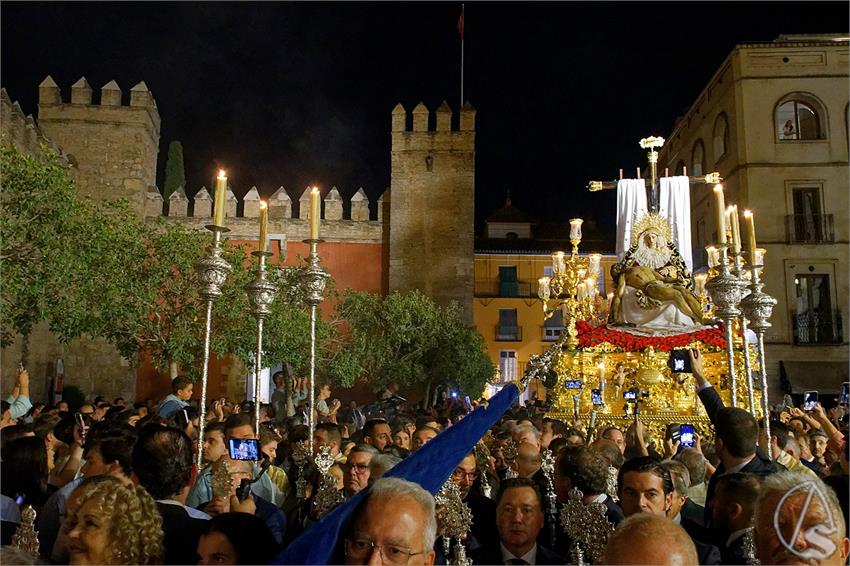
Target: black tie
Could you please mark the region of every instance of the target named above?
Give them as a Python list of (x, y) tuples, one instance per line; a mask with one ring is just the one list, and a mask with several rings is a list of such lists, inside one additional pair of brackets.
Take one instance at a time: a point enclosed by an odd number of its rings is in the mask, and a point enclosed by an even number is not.
[(529, 564), (526, 560), (519, 558), (510, 558), (512, 559), (507, 559), (505, 562), (506, 565), (515, 565), (519, 566), (523, 565), (527, 565)]

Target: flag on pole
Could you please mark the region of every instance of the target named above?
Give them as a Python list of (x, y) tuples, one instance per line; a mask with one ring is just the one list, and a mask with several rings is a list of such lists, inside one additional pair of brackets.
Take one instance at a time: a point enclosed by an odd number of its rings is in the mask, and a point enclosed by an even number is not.
[[(433, 439), (386, 473), (384, 477), (397, 477), (417, 483), (432, 494), (436, 494), (465, 456), (471, 452), (476, 444), (507, 410), (520, 393), (514, 384), (508, 384), (498, 393), (490, 399), (487, 407), (481, 406)], [(340, 539), (344, 534), (356, 508), (368, 492), (368, 487), (337, 507), (306, 530), (290, 544), (273, 560), (271, 564), (309, 564), (320, 565), (337, 563), (340, 558), (334, 555)]]
[(462, 40), (464, 37), (464, 6), (462, 3), (462, 7), (460, 15), (458, 21), (457, 26), (460, 37)]

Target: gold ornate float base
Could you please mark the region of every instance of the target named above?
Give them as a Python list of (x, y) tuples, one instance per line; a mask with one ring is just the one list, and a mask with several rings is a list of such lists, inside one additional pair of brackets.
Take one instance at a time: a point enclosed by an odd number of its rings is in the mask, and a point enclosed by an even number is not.
[[(622, 352), (607, 343), (581, 350), (562, 350), (553, 364), (558, 377), (557, 385), (547, 391), (552, 401), (550, 416), (569, 422), (576, 419), (586, 426), (591, 422), (592, 412), (596, 410), (595, 427), (597, 431), (612, 424), (624, 431), (634, 420), (634, 407), (639, 406), (640, 417), (659, 447), (667, 425), (674, 423), (692, 424), (702, 439), (714, 439), (708, 417), (696, 394), (694, 378), (690, 373), (672, 374), (667, 364), (670, 352), (656, 352), (651, 347), (642, 352)], [(689, 346), (701, 350), (704, 373), (727, 406), (731, 406), (731, 381), (727, 375), (726, 353), (697, 342)], [(736, 349), (737, 390), (738, 406), (754, 413), (758, 420), (762, 417), (760, 389), (754, 390), (755, 410), (750, 409), (742, 348)], [(624, 391), (637, 390), (637, 404), (624, 401)], [(604, 405), (593, 405), (591, 392), (599, 388)], [(581, 389), (568, 389), (567, 385), (571, 382), (581, 382)], [(758, 360), (754, 347), (750, 346), (750, 360)], [(755, 363), (753, 373), (759, 369)]]

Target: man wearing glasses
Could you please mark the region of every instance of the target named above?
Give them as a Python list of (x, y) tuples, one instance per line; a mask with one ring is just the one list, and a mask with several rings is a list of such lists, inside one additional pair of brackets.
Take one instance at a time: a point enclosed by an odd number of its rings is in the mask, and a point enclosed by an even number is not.
[(344, 476), (344, 491), (346, 498), (352, 497), (367, 487), (370, 476), (370, 463), (373, 456), (380, 453), (374, 447), (367, 444), (358, 444), (350, 451), (347, 459), (347, 463), (343, 466)]
[(464, 458), (453, 472), (451, 478), (460, 490), (462, 499), (470, 509), (473, 519), (471, 530), (471, 536), (467, 541), (468, 550), (475, 550), (488, 541), (494, 540), (498, 533), (495, 520), (496, 512), (496, 505), (494, 501), (482, 495), (480, 491), (479, 472), (476, 463), (474, 453), (470, 453)]
[(435, 553), (433, 549), (437, 530), (434, 498), (417, 484), (397, 478), (382, 478), (373, 484), (367, 496), (358, 508), (351, 526), (344, 539), (344, 564), (367, 564), (378, 563), (394, 565), (421, 565), (430, 566), (434, 563)]

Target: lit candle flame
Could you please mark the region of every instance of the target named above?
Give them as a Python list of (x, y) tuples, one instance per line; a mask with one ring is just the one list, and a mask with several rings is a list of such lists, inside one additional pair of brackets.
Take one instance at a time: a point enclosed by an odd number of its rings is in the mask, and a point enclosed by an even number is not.
[(221, 179), (227, 179), (225, 171), (222, 169), (219, 170), (218, 178)]
[(267, 204), (266, 202), (261, 200), (259, 205), (260, 207), (260, 209), (266, 209), (268, 205)]

